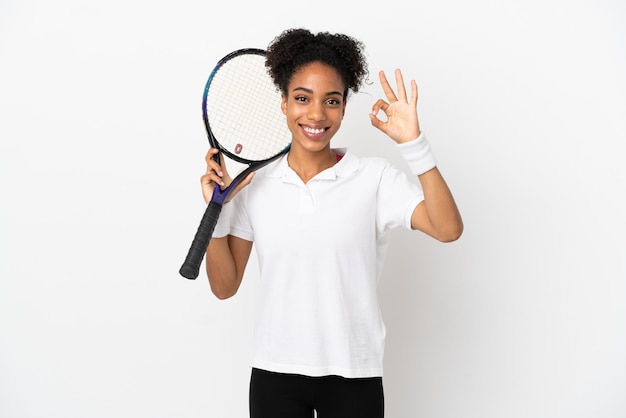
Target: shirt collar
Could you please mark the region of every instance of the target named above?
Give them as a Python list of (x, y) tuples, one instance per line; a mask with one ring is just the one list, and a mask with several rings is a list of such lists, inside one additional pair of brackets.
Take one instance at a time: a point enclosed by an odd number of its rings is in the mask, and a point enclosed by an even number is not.
[[(321, 172), (313, 178), (316, 180), (334, 180), (338, 177), (346, 177), (357, 171), (359, 162), (358, 157), (346, 149), (348, 148), (338, 148), (332, 150), (343, 156), (340, 161), (333, 166)], [(273, 178), (281, 178), (284, 180), (298, 175), (289, 167), (287, 160), (288, 153), (280, 158), (277, 162), (269, 166), (266, 172), (266, 177)]]

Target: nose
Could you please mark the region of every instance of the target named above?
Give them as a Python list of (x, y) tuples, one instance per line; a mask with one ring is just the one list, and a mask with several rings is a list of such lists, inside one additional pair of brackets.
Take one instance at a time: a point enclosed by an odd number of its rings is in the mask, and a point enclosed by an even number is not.
[(308, 109), (307, 118), (310, 120), (314, 121), (318, 121), (325, 120), (326, 118), (323, 103), (317, 102), (312, 102)]

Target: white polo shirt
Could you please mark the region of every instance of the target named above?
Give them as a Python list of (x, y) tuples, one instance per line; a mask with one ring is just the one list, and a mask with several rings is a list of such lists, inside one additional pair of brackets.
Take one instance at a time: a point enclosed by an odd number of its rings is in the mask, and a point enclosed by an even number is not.
[(381, 158), (360, 158), (342, 149), (335, 151), (345, 156), (336, 165), (322, 172), (305, 184), (289, 166), (286, 156), (258, 171), (251, 184), (232, 200), (230, 234), (254, 242), (260, 265), (259, 299), (256, 320), (252, 366), (264, 370), (313, 376), (338, 375), (350, 378), (382, 376), (385, 329), (378, 302), (377, 287), (387, 242), (386, 231), (399, 226), (410, 228), (411, 213), (424, 196), (419, 184)]

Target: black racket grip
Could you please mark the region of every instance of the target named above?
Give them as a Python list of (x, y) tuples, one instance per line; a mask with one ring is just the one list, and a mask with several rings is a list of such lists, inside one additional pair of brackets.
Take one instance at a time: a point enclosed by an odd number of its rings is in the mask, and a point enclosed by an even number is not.
[(220, 214), (222, 209), (222, 205), (211, 201), (208, 205), (203, 216), (194, 238), (192, 242), (185, 260), (179, 271), (182, 276), (188, 279), (196, 279), (199, 274), (200, 267)]

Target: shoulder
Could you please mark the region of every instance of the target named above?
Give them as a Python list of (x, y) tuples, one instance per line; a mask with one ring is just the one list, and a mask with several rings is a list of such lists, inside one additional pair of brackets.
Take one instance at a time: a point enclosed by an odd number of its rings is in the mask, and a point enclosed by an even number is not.
[(343, 173), (338, 169), (338, 174), (342, 173), (346, 176), (353, 175), (363, 181), (379, 184), (401, 182), (412, 182), (412, 179), (404, 171), (392, 164), (389, 160), (382, 157), (374, 156), (358, 156), (348, 151), (340, 163), (346, 162), (348, 167), (343, 169)]
[(370, 156), (360, 157), (347, 151), (344, 158), (348, 162), (352, 161), (354, 177), (359, 184), (376, 184), (377, 189), (382, 189), (396, 193), (422, 194), (421, 187), (416, 177), (412, 176), (404, 170), (394, 164), (387, 159), (376, 156)]
[(383, 158), (375, 156), (360, 156), (346, 149), (339, 149), (335, 151), (344, 157), (341, 160), (337, 165), (338, 174), (348, 175), (358, 173), (367, 173), (371, 174), (376, 173), (381, 173), (391, 167), (391, 163), (387, 160)]

